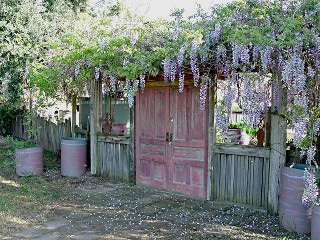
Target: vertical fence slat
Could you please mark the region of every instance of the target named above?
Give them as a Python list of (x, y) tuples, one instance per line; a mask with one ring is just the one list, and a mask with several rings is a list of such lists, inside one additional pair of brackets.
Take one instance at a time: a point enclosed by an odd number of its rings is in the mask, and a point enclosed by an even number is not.
[[(56, 124), (38, 116), (33, 119), (32, 125), (35, 129), (39, 128), (39, 136), (38, 143), (46, 150), (56, 153), (60, 151), (61, 142), (61, 138), (67, 137), (71, 137), (71, 128), (69, 119), (64, 121), (66, 122)], [(18, 116), (13, 120), (12, 125), (12, 135), (17, 138), (26, 140), (30, 140), (28, 134), (29, 126), (24, 125), (25, 120), (23, 116)]]
[(112, 180), (128, 182), (133, 177), (130, 174), (130, 156), (129, 152), (130, 148), (130, 144), (127, 142), (121, 143), (123, 142), (113, 141), (115, 142), (109, 141), (105, 142), (104, 140), (98, 140), (99, 157), (99, 162), (100, 160), (99, 166), (100, 170), (99, 171), (99, 175), (108, 178)]
[(213, 187), (213, 198), (219, 200), (226, 200), (238, 203), (242, 203), (260, 207), (267, 207), (268, 199), (269, 173), (269, 156), (268, 158), (269, 149), (264, 149), (259, 148), (256, 152), (249, 147), (247, 152), (245, 147), (241, 146), (237, 147), (232, 147), (232, 151), (229, 151), (227, 147), (220, 147), (213, 149), (214, 162), (212, 163), (214, 167), (214, 181), (211, 183)]

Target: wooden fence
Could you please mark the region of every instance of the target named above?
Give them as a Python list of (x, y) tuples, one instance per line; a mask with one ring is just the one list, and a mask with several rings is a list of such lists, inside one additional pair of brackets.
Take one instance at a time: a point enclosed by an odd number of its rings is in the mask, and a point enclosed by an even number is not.
[(99, 159), (97, 171), (99, 176), (105, 177), (113, 180), (125, 182), (134, 182), (134, 159), (132, 159), (132, 154), (130, 154), (130, 138), (121, 137), (103, 136), (98, 136), (98, 149)]
[[(32, 122), (32, 127), (40, 131), (39, 137), (37, 141), (44, 149), (55, 153), (59, 153), (61, 146), (61, 138), (67, 137), (71, 137), (71, 121), (67, 120), (63, 123), (56, 124), (38, 116), (36, 116)], [(12, 135), (15, 137), (26, 140), (29, 140), (28, 135), (28, 131), (29, 127), (23, 124), (25, 122), (22, 116), (15, 118), (12, 123)]]
[(213, 178), (212, 182), (213, 192), (213, 198), (219, 200), (247, 204), (259, 207), (267, 208), (268, 200), (269, 174), (269, 161), (270, 149), (265, 148), (242, 146), (229, 146), (215, 145), (213, 148)]

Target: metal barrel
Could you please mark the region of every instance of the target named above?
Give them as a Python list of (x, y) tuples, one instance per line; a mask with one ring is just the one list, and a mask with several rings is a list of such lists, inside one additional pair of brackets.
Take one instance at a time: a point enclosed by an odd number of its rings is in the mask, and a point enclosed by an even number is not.
[(78, 177), (84, 175), (86, 171), (87, 154), (87, 150), (88, 140), (84, 138), (63, 138), (61, 141), (61, 175), (66, 176), (74, 177)]
[(318, 205), (314, 205), (312, 211), (311, 228), (311, 239), (314, 240), (320, 240), (320, 206)]
[(306, 207), (302, 202), (302, 196), (304, 189), (305, 185), (303, 175), (304, 177), (304, 170), (306, 166), (305, 164), (297, 164), (290, 166), (283, 166), (281, 173), (281, 183), (279, 205), (279, 218), (281, 223), (284, 228), (290, 231), (294, 231), (298, 233), (311, 233), (311, 208)]
[(40, 175), (43, 173), (44, 169), (43, 152), (43, 148), (41, 147), (33, 147), (31, 148), (15, 149), (15, 153), (14, 153), (16, 161), (16, 174), (19, 176), (23, 176)]

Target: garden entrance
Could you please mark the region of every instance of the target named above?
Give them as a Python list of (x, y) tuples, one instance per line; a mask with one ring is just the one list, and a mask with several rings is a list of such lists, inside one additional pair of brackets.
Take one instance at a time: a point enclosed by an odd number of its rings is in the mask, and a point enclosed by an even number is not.
[(208, 140), (207, 121), (207, 115), (206, 111), (201, 111), (199, 104), (199, 90), (191, 86), (187, 87), (180, 94), (177, 87), (152, 87), (141, 90), (137, 93), (136, 109), (136, 183), (139, 185), (144, 185), (156, 188), (204, 198), (207, 196)]

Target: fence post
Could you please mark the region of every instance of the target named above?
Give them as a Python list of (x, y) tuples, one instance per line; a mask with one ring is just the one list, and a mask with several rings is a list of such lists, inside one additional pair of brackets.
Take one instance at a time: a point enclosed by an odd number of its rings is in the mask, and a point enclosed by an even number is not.
[(99, 167), (98, 145), (98, 136), (97, 138), (98, 133), (100, 133), (102, 129), (101, 124), (102, 124), (100, 120), (102, 117), (102, 85), (100, 80), (96, 81), (95, 79), (91, 79), (90, 96), (90, 149), (91, 171), (91, 175), (95, 175), (99, 174), (99, 170), (98, 165)]
[(271, 111), (271, 119), (270, 146), (270, 162), (268, 194), (268, 212), (274, 215), (278, 213), (278, 206), (280, 190), (280, 185), (281, 169), (284, 165), (286, 160), (286, 130), (287, 126), (285, 117), (284, 113), (286, 109), (287, 95), (286, 91), (281, 87), (280, 80), (276, 80), (272, 83), (274, 84), (273, 91), (273, 95)]

